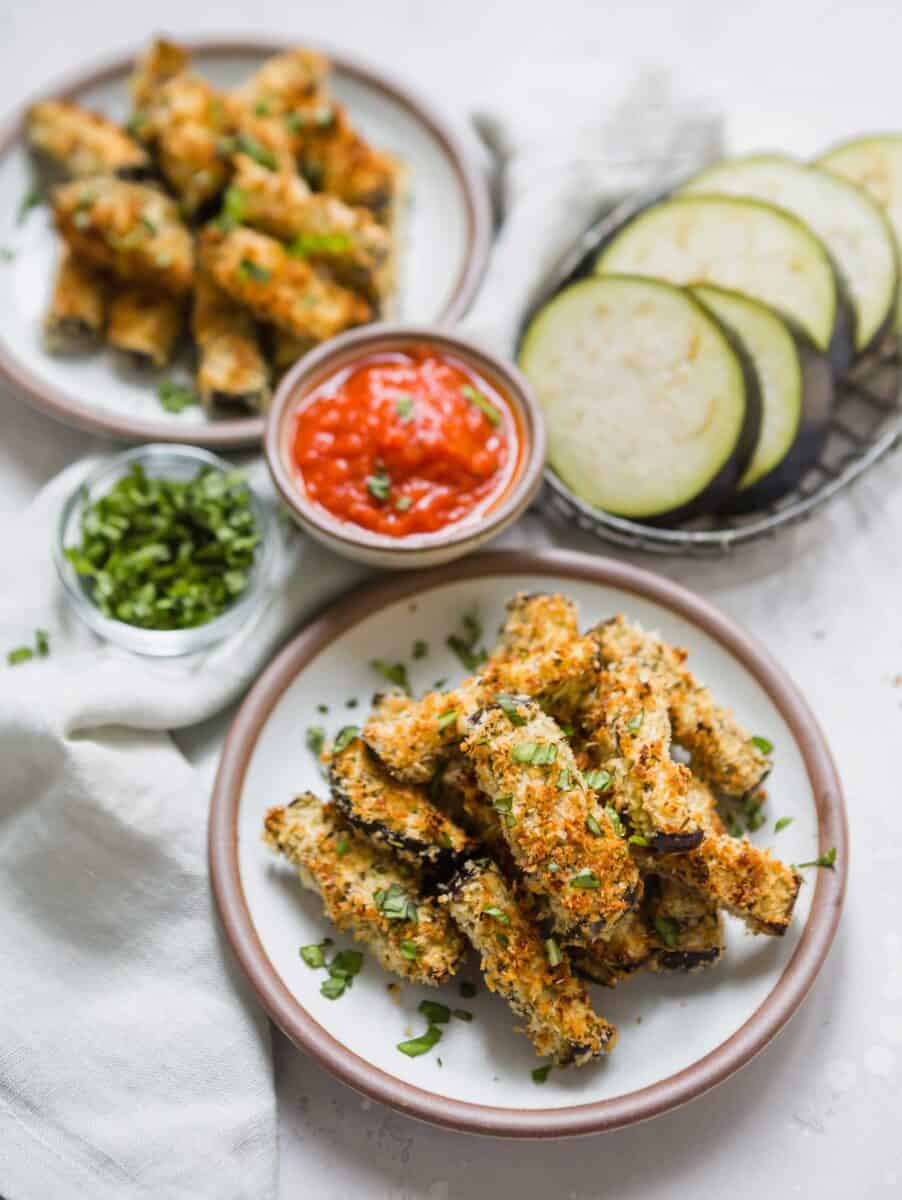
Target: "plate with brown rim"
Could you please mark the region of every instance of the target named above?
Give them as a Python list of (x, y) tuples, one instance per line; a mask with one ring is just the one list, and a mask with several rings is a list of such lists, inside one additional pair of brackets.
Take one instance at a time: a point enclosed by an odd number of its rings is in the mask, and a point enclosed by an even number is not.
[[(185, 354), (176, 371), (149, 372), (125, 369), (102, 350), (87, 355), (54, 357), (43, 346), (41, 322), (50, 294), (58, 243), (46, 205), (36, 206), (19, 219), (20, 207), (34, 184), (33, 169), (22, 133), (25, 106), (0, 130), (0, 294), (5, 318), (0, 337), (0, 372), (21, 389), (30, 403), (69, 424), (125, 440), (187, 442), (214, 449), (252, 445), (262, 440), (262, 416), (207, 415), (198, 405), (173, 414), (161, 409), (156, 386), (171, 374), (189, 379), (189, 356)], [(393, 319), (431, 323), (452, 323), (464, 313), (482, 278), (490, 243), (491, 220), (488, 187), (457, 136), (429, 106), (377, 69), (365, 66), (323, 47), (333, 64), (332, 91), (347, 107), (351, 120), (375, 146), (395, 154), (402, 163), (406, 192), (398, 227), (398, 285), (392, 303)], [(128, 118), (127, 82), (136, 51), (76, 73), (28, 100), (64, 96), (120, 121)], [(231, 88), (257, 68), (268, 56), (305, 41), (298, 39), (209, 40), (187, 41), (197, 71), (217, 86)]]
[[(298, 633), (260, 677), (237, 714), (224, 749), (212, 803), (209, 846), (214, 893), (228, 938), (268, 1014), (292, 1041), (352, 1088), (412, 1116), (457, 1130), (513, 1137), (557, 1137), (608, 1130), (658, 1115), (701, 1095), (747, 1063), (775, 1037), (805, 998), (830, 948), (842, 907), (847, 871), (847, 831), (840, 783), (827, 743), (802, 695), (764, 648), (709, 603), (662, 577), (620, 562), (574, 553), (493, 552), (407, 578), (367, 585), (330, 607)], [(540, 1087), (531, 1078), (538, 1061), (506, 1005), (480, 985), (477, 964), (468, 960), (458, 978), (478, 983), (476, 997), (462, 1002), (457, 979), (436, 990), (407, 984), (389, 989), (392, 979), (369, 957), (349, 990), (337, 1001), (321, 996), (322, 973), (305, 965), (298, 948), (332, 935), (338, 948), (351, 947), (351, 939), (331, 929), (317, 898), (300, 890), (292, 867), (276, 860), (260, 838), (265, 810), (309, 788), (324, 794), (318, 763), (304, 747), (304, 729), (319, 724), (329, 732), (359, 720), (382, 681), (369, 664), (374, 657), (407, 663), (415, 693), (446, 677), (452, 685), (464, 672), (444, 643), (465, 612), (476, 611), (486, 631), (496, 628), (512, 593), (560, 590), (575, 599), (584, 625), (621, 611), (690, 651), (690, 665), (746, 726), (774, 743), (774, 765), (768, 784), (768, 823), (748, 837), (791, 862), (808, 861), (836, 847), (835, 869), (807, 869), (791, 928), (781, 940), (753, 936), (728, 917), (726, 953), (713, 969), (689, 975), (640, 973), (612, 990), (589, 985), (594, 1007), (619, 1027), (619, 1042), (606, 1060), (575, 1070), (553, 1070)], [(426, 1027), (416, 1008), (424, 997), (473, 1011), (472, 1022), (452, 1021), (434, 1051), (416, 1059), (399, 1054), (396, 1044)], [(428, 643), (428, 654), (413, 657), (416, 640)], [(776, 835), (778, 817), (794, 818)]]

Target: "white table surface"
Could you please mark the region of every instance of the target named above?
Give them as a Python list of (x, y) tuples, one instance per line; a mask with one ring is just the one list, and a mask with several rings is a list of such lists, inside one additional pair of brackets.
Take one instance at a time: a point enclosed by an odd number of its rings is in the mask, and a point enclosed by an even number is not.
[[(737, 1076), (687, 1108), (640, 1127), (568, 1143), (505, 1143), (433, 1130), (356, 1096), (276, 1036), (276, 1069), (281, 1111), (282, 1197), (500, 1200), (687, 1197), (696, 1200), (790, 1195), (878, 1199), (902, 1196), (902, 817), (898, 762), (902, 725), (902, 461), (896, 456), (809, 525), (725, 563), (645, 562), (708, 596), (764, 640), (803, 688), (831, 740), (847, 792), (854, 858), (847, 909), (833, 951), (806, 1005), (777, 1042)], [(871, 128), (902, 128), (898, 64), (902, 19), (897, 0), (826, 6), (822, 0), (720, 0), (635, 0), (631, 3), (460, 0), (440, 6), (406, 0), (313, 2), (208, 0), (158, 0), (150, 9), (104, 0), (81, 6), (47, 0), (0, 3), (0, 108), (5, 109), (86, 58), (131, 46), (155, 27), (175, 33), (262, 32), (333, 43), (383, 64), (460, 120), (501, 64), (520, 56), (544, 74), (576, 54), (600, 72), (663, 64), (724, 107), (730, 142), (739, 149), (772, 146), (810, 154), (841, 135)], [(0, 385), (0, 516), (11, 519), (52, 473), (101, 444), (32, 412), (11, 389)], [(221, 737), (221, 720), (182, 739), (188, 752), (209, 770)], [(593, 549), (594, 545), (550, 526), (556, 544)]]

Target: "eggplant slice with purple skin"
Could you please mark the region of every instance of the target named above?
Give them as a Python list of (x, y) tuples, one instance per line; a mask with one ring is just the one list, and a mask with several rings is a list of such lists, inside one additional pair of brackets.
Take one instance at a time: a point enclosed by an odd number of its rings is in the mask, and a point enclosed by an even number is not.
[(553, 298), (532, 320), (520, 347), (519, 364), (535, 388), (549, 427), (549, 466), (581, 500), (614, 515), (651, 524), (671, 525), (717, 509), (731, 496), (750, 460), (757, 440), (761, 407), (757, 379), (746, 354), (733, 335), (684, 289), (654, 279), (610, 275), (578, 281)]
[(723, 506), (724, 511), (743, 513), (762, 508), (796, 487), (807, 469), (815, 462), (825, 441), (834, 404), (834, 380), (829, 361), (797, 324), (757, 301), (736, 292), (710, 286), (701, 286), (690, 289), (741, 342), (748, 354), (758, 378), (762, 403), (762, 421), (752, 457), (733, 494)]

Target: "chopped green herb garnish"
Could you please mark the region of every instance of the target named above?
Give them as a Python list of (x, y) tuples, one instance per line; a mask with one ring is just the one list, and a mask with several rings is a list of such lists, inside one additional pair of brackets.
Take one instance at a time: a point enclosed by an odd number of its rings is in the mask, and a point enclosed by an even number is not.
[(317, 705), (317, 712), (324, 714), (328, 714), (329, 710), (329, 706), (325, 703), (321, 703)]
[(411, 396), (404, 394), (398, 394), (395, 399), (395, 409), (402, 423), (406, 423), (414, 419), (414, 402)]
[(224, 195), (222, 207), (218, 221), (221, 230), (228, 231), (242, 224), (245, 219), (247, 207), (247, 197), (245, 191), (233, 185), (228, 187)]
[(813, 867), (834, 869), (837, 853), (836, 848), (833, 847), (816, 859), (811, 861), (798, 864), (799, 869)]
[(560, 868), (558, 863), (554, 860), (550, 860), (547, 865), (548, 871), (552, 873), (556, 873)]
[(744, 830), (741, 824), (734, 815), (730, 815), (726, 823), (729, 834), (736, 838), (740, 838), (744, 835)]
[(427, 656), (429, 648), (427, 641), (418, 638), (413, 644), (412, 653), (412, 657), (416, 660), (420, 660)]
[(39, 656), (44, 657), (48, 656), (49, 652), (49, 635), (46, 630), (39, 629), (35, 629), (35, 639), (36, 649)]
[(778, 833), (793, 823), (794, 819), (793, 817), (781, 817), (775, 822), (774, 829), (774, 833)]
[(35, 629), (35, 647), (22, 646), (7, 652), (7, 662), (9, 666), (15, 666), (30, 660), (36, 656), (45, 657), (49, 656), (49, 634), (45, 630)]
[(513, 698), (509, 695), (505, 693), (499, 693), (494, 697), (495, 701), (514, 726), (522, 726), (526, 724), (526, 719), (519, 710)]
[(332, 744), (332, 753), (337, 754), (344, 750), (359, 734), (359, 727), (352, 725), (348, 725), (341, 728), (338, 732)]
[(574, 725), (569, 724), (562, 724), (560, 727), (561, 731), (565, 737), (571, 738), (575, 731)]
[(513, 797), (510, 793), (496, 797), (492, 802), (492, 807), (501, 814), (512, 814)]
[(572, 786), (572, 771), (568, 768), (564, 768), (559, 772), (557, 783), (557, 789), (562, 791), (569, 790)]
[(498, 409), (478, 390), (470, 385), (463, 385), (460, 390), (462, 395), (485, 415), (492, 425), (496, 426), (500, 425), (502, 418)]
[(388, 889), (375, 891), (374, 898), (377, 909), (386, 919), (417, 922), (417, 906), (404, 887), (397, 883), (392, 883)]
[(496, 940), (501, 947), (505, 949), (509, 947), (509, 939), (506, 933), (502, 932), (496, 932), (495, 937)]
[(323, 944), (312, 944), (300, 948), (299, 952), (300, 956), (307, 966), (313, 969), (323, 968), (326, 965)]
[(433, 690), (440, 690), (444, 688), (447, 684), (447, 678), (442, 678), (435, 681), (432, 686)]
[(551, 1064), (536, 1068), (531, 1071), (531, 1076), (534, 1083), (539, 1084), (543, 1084), (547, 1081), (551, 1068)]
[(34, 652), (31, 647), (23, 646), (9, 651), (7, 654), (7, 662), (9, 666), (15, 666), (30, 660), (34, 658)]
[(348, 981), (341, 977), (331, 977), (331, 976), (323, 982), (320, 988), (320, 993), (326, 998), (333, 1000), (340, 998), (347, 989)]
[(402, 495), (397, 497), (394, 503), (395, 508), (397, 511), (406, 512), (412, 506), (412, 498), (406, 495)]
[(550, 966), (555, 967), (559, 965), (563, 960), (563, 956), (560, 947), (554, 938), (550, 937), (544, 940), (544, 946), (547, 960)]
[(628, 841), (631, 844), (637, 845), (642, 847), (646, 847), (650, 844), (648, 839), (644, 836), (640, 834), (633, 834), (629, 836)]
[(570, 879), (570, 886), (590, 890), (596, 890), (600, 888), (600, 881), (591, 869), (583, 869)]
[(626, 830), (616, 809), (613, 806), (609, 805), (604, 807), (604, 811), (614, 831), (615, 835), (622, 838), (626, 836)]
[(352, 978), (360, 972), (363, 962), (363, 952), (351, 949), (347, 949), (339, 952), (328, 966), (330, 975), (346, 979)]
[(609, 790), (613, 783), (613, 776), (609, 771), (602, 769), (598, 769), (583, 773), (583, 779), (587, 788), (594, 791), (602, 791)]
[(451, 1012), (450, 1008), (440, 1003), (431, 1000), (425, 999), (418, 1005), (418, 1012), (425, 1016), (430, 1025), (448, 1024), (451, 1017)]
[(239, 278), (264, 283), (269, 281), (271, 277), (271, 272), (267, 267), (251, 259), (245, 257), (241, 259), (237, 271)]
[(353, 709), (357, 707), (359, 702), (357, 698), (352, 697), (346, 701), (345, 706), (350, 709)]
[(405, 939), (400, 942), (400, 950), (402, 957), (409, 961), (415, 961), (417, 957), (417, 945), (413, 940)]
[(504, 924), (510, 924), (510, 916), (502, 909), (495, 905), (489, 905), (482, 910), (482, 914), (492, 917)]
[(425, 1033), (416, 1038), (399, 1043), (396, 1048), (402, 1053), (410, 1057), (417, 1057), (426, 1053), (441, 1040), (442, 1030), (434, 1025), (430, 1025)]
[(664, 942), (667, 947), (673, 949), (677, 944), (679, 932), (679, 926), (677, 922), (671, 918), (665, 916), (657, 915), (653, 918), (654, 926), (658, 934)]
[(322, 753), (325, 743), (325, 730), (320, 726), (309, 726), (306, 731), (305, 739), (307, 747), (318, 759)]
[(766, 817), (763, 810), (763, 804), (762, 800), (751, 797), (744, 802), (743, 811), (750, 831), (755, 831), (763, 826), (766, 822)]
[(439, 715), (437, 719), (437, 727), (439, 731), (443, 730), (457, 721), (457, 709), (450, 709)]
[(178, 413), (189, 407), (199, 403), (199, 398), (190, 386), (173, 380), (164, 380), (158, 385), (157, 394), (161, 405), (167, 412)]
[(276, 170), (278, 166), (278, 161), (274, 154), (255, 139), (244, 133), (239, 133), (235, 141), (236, 149), (250, 157), (262, 166), (270, 170)]
[(557, 754), (557, 745), (553, 743), (539, 743), (527, 741), (514, 746), (511, 751), (511, 757), (514, 762), (540, 766), (549, 765), (555, 761)]
[(772, 753), (774, 748), (772, 742), (766, 738), (759, 736), (752, 736), (750, 739), (751, 744), (767, 757)]
[(320, 254), (346, 254), (353, 246), (353, 239), (346, 233), (337, 232), (329, 233), (317, 233), (310, 232), (299, 234), (288, 247), (288, 252), (292, 257), (301, 259)]
[(400, 662), (390, 664), (382, 660), (377, 659), (370, 662), (370, 667), (389, 682), (401, 688), (407, 695), (412, 694), (406, 666)]
[(462, 998), (470, 999), (476, 996), (477, 992), (476, 986), (471, 981), (462, 981), (459, 986), (459, 991)]
[(467, 671), (476, 671), (487, 659), (488, 655), (484, 648), (478, 647), (484, 629), (477, 615), (474, 611), (464, 615), (461, 622), (463, 629), (463, 634), (451, 634), (446, 640), (446, 644), (455, 654)]
[(602, 836), (602, 830), (597, 818), (591, 814), (586, 819), (585, 824), (587, 829), (593, 836), (598, 837)]
[(380, 502), (385, 502), (389, 497), (391, 486), (391, 481), (386, 472), (382, 471), (366, 478), (366, 485), (367, 489), (374, 498)]
[(86, 506), (80, 520), (81, 543), (66, 550), (67, 559), (86, 581), (95, 605), (109, 618), (147, 629), (178, 629), (200, 626), (220, 615), (247, 588), (260, 536), (247, 487), (240, 472), (204, 468), (190, 481), (148, 477), (140, 464), (135, 463), (104, 496)]
[(33, 186), (24, 196), (19, 206), (16, 221), (17, 225), (21, 225), (33, 209), (37, 207), (43, 202), (44, 196), (42, 189), (37, 186)]
[(336, 853), (338, 857), (342, 857), (349, 851), (351, 843), (349, 837), (346, 835), (341, 835), (336, 842), (335, 847)]
[(453, 1009), (453, 1016), (458, 1019), (468, 1023), (473, 1021), (473, 1013), (468, 1010), (460, 1009)]
[(254, 107), (254, 113), (256, 116), (263, 117), (269, 115), (270, 111), (270, 104), (268, 100), (264, 98), (260, 98), (256, 103)]
[(627, 730), (635, 734), (641, 727), (644, 719), (644, 711), (641, 711), (634, 715), (627, 723)]

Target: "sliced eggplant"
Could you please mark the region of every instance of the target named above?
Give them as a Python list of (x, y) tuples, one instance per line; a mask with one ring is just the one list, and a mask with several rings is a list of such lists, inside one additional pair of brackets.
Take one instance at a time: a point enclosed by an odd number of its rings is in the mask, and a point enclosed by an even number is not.
[[(847, 179), (865, 190), (885, 213), (895, 236), (898, 254), (902, 258), (902, 133), (868, 136), (848, 141), (830, 150), (817, 161), (817, 166), (840, 177)], [(902, 332), (902, 297), (897, 302), (895, 328)]]
[(834, 401), (833, 376), (828, 359), (817, 349), (805, 333), (768, 307), (741, 294), (710, 286), (693, 287), (692, 292), (740, 339), (752, 362), (758, 379), (762, 403), (761, 425), (752, 457), (725, 509), (744, 513), (767, 505), (795, 487), (822, 447)]
[(541, 309), (528, 328), (519, 353), (520, 365), (536, 390), (548, 424), (550, 466), (583, 501), (617, 515), (648, 522), (672, 523), (718, 507), (733, 491), (749, 461), (757, 436), (761, 408), (755, 380), (724, 328), (686, 292), (658, 280), (607, 275), (574, 283)]
[(843, 298), (828, 252), (821, 241), (797, 217), (763, 202), (746, 198), (686, 195), (650, 206), (613, 234), (596, 259), (595, 274), (629, 274), (654, 277), (678, 284), (713, 284), (741, 292), (788, 313), (806, 330), (820, 349), (828, 350), (834, 367), (846, 369), (853, 353), (852, 313)]
[(713, 194), (750, 197), (776, 205), (802, 220), (823, 242), (848, 292), (855, 313), (855, 350), (860, 355), (878, 342), (892, 322), (899, 280), (896, 249), (891, 227), (878, 205), (858, 186), (827, 172), (780, 155), (758, 155), (718, 163), (705, 169), (681, 189), (681, 194)]

